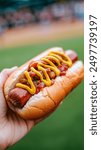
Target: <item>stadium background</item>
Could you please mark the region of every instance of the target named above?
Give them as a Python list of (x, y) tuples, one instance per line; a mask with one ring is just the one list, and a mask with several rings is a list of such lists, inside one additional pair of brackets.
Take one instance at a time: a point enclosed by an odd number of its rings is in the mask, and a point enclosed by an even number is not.
[[(83, 32), (83, 0), (77, 0), (73, 1), (69, 0), (25, 0), (20, 1), (18, 0), (1, 0), (0, 3), (0, 72), (4, 68), (11, 67), (16, 65), (19, 66), (31, 58), (48, 48), (58, 46), (62, 47), (66, 50), (67, 49), (73, 49), (77, 52), (80, 59), (83, 60), (84, 45)], [(64, 101), (62, 105), (48, 118), (34, 127), (25, 137), (16, 144), (8, 149), (10, 150), (25, 149), (25, 150), (29, 149), (40, 150), (56, 150), (54, 149), (61, 150), (83, 150), (84, 131), (83, 102), (83, 83), (81, 83)]]

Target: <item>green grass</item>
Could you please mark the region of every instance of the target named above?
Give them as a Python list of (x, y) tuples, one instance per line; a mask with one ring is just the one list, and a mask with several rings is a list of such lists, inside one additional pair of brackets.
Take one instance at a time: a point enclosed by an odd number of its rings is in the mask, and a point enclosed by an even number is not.
[[(84, 125), (83, 127), (84, 122), (83, 113), (83, 82), (67, 97), (69, 98), (66, 97), (62, 105), (48, 118), (43, 121), (36, 126), (21, 140), (16, 144), (10, 148), (8, 149), (11, 150), (16, 150), (20, 149), (29, 150), (27, 149), (34, 150), (83, 150), (84, 130), (83, 131)], [(0, 50), (0, 70), (1, 70), (6, 67), (11, 67), (16, 65), (20, 65), (27, 61), (29, 59), (50, 47), (59, 46), (63, 47), (65, 49), (73, 49), (78, 52), (79, 58), (83, 60), (83, 49), (84, 51), (83, 44), (83, 37), (79, 38), (70, 39), (66, 39), (59, 41), (51, 42), (43, 44), (37, 45), (30, 45), (25, 47), (21, 47), (5, 49)]]

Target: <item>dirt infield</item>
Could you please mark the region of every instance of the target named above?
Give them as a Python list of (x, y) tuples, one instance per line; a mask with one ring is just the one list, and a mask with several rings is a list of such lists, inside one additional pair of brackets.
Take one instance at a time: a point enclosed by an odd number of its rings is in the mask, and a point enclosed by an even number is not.
[(65, 21), (66, 22), (61, 22), (53, 23), (49, 25), (34, 25), (26, 27), (13, 29), (11, 30), (6, 31), (1, 37), (0, 35), (0, 48), (11, 47), (19, 46), (21, 45), (41, 43), (51, 41), (60, 39), (67, 38), (75, 37), (83, 35), (83, 22), (79, 21), (73, 22), (74, 23), (69, 23)]

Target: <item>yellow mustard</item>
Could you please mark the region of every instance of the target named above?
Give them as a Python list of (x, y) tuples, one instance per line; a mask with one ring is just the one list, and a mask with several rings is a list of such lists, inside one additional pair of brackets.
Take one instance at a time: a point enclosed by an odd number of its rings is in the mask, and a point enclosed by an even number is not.
[[(55, 72), (56, 76), (59, 76), (60, 75), (60, 71), (57, 66), (58, 66), (62, 63), (61, 62), (65, 64), (69, 67), (73, 66), (72, 65), (72, 62), (70, 58), (63, 53), (56, 51), (52, 52), (54, 51), (51, 52), (46, 56), (42, 58), (41, 57), (41, 62), (39, 62), (37, 67), (37, 71), (34, 67), (31, 67), (30, 70), (34, 72), (46, 86), (50, 86), (51, 84), (51, 80), (45, 68), (49, 68), (53, 71)], [(28, 91), (29, 93), (34, 94), (35, 94), (36, 90), (36, 88), (33, 82), (31, 77), (30, 76), (28, 71), (25, 71), (24, 74), (29, 84), (29, 86), (21, 83), (17, 83), (16, 86), (17, 87), (22, 88)], [(38, 71), (42, 71), (43, 72), (43, 76), (40, 72)], [(45, 62), (45, 64), (43, 63), (42, 62)]]

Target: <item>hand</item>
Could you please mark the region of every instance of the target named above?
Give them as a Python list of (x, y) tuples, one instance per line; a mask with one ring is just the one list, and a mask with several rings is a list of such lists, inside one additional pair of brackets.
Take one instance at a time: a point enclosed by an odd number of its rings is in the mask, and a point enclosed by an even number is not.
[(8, 69), (4, 69), (0, 74), (0, 148), (4, 150), (5, 149), (10, 146), (14, 144), (18, 141), (26, 134), (27, 134), (34, 125), (35, 123), (34, 121), (24, 120), (22, 119), (16, 114), (9, 109), (8, 108), (4, 97), (3, 90), (3, 86), (6, 80), (11, 73), (16, 70), (17, 67), (13, 67), (15, 68)]

